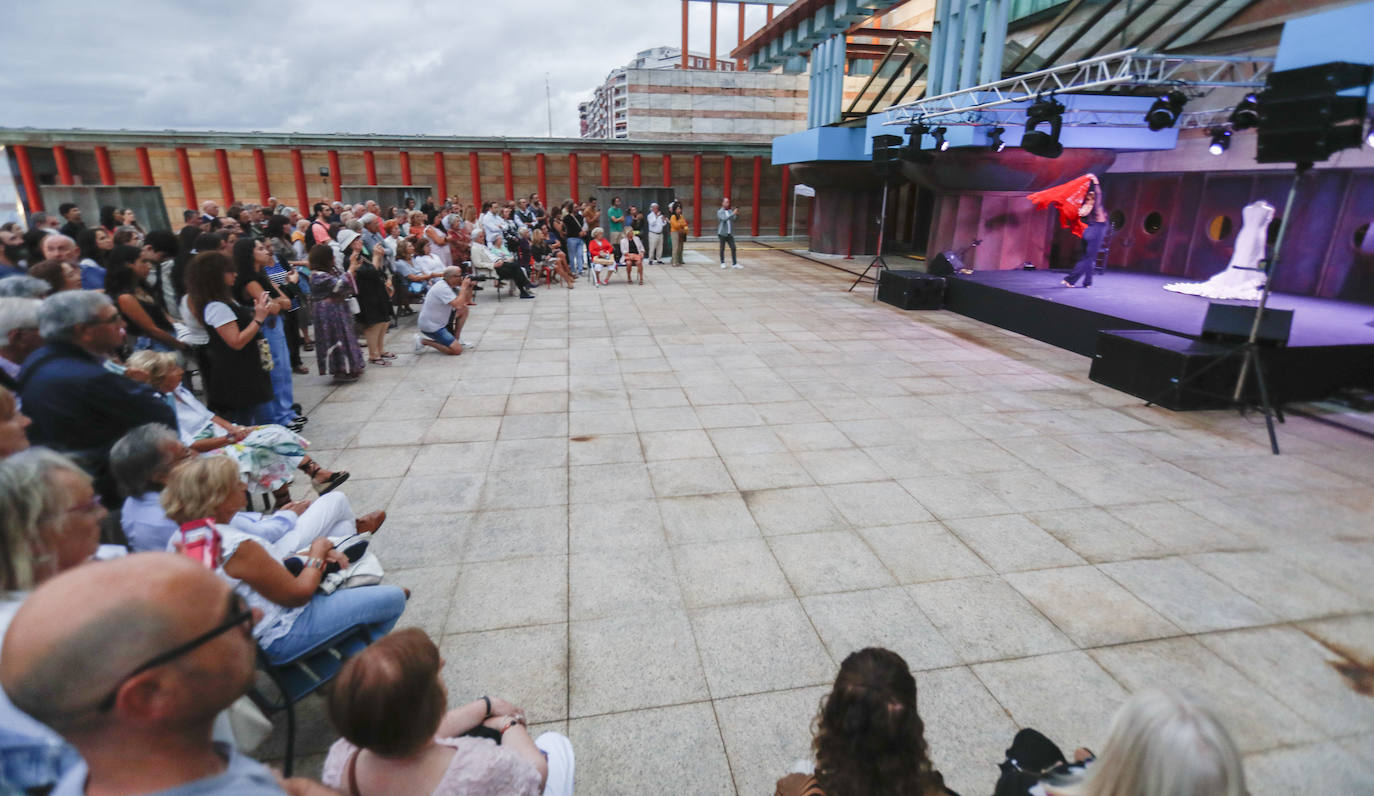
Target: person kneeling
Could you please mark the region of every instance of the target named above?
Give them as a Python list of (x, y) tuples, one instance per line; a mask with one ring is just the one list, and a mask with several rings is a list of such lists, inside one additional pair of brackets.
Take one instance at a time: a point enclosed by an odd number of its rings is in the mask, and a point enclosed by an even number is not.
[[(442, 280), (431, 286), (427, 292), (417, 322), (420, 333), (415, 336), (415, 352), (420, 353), (425, 346), (449, 355), (459, 355), (473, 343), (461, 340), (461, 331), (468, 317), (473, 288), (472, 280), (463, 276), (461, 267), (451, 266), (444, 270)], [(452, 333), (448, 328), (450, 313), (454, 315), (454, 328)]]

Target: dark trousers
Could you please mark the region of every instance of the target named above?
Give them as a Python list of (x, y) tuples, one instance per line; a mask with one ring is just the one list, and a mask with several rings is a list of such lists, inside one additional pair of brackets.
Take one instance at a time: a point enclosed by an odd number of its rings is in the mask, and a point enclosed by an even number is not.
[(719, 247), (720, 252), (719, 257), (721, 263), (725, 263), (725, 252), (727, 243), (731, 254), (731, 264), (737, 264), (736, 247), (733, 235), (729, 235), (718, 235), (720, 244)]
[(522, 293), (527, 292), (531, 284), (523, 269), (514, 263), (505, 263), (495, 269), (497, 274), (503, 279), (513, 281), (519, 288)]
[(293, 310), (281, 314), (286, 341), (288, 346), (290, 363), (293, 369), (300, 367), (302, 363), (300, 354), (301, 348), (301, 338), (299, 324), (299, 318), (300, 310)]
[(1065, 281), (1072, 285), (1076, 283), (1081, 276), (1083, 280), (1083, 287), (1091, 286), (1096, 261), (1102, 247), (1107, 227), (1107, 222), (1091, 222), (1082, 234), (1085, 245), (1085, 251), (1081, 259), (1077, 262)]

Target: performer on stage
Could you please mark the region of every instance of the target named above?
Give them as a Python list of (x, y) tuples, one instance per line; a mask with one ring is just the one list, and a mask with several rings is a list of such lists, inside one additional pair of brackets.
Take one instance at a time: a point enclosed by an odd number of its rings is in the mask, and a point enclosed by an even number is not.
[(1052, 204), (1057, 204), (1061, 224), (1073, 234), (1082, 238), (1085, 243), (1085, 253), (1062, 283), (1066, 287), (1073, 287), (1081, 277), (1085, 288), (1091, 285), (1096, 260), (1106, 237), (1108, 218), (1099, 181), (1096, 175), (1090, 173), (1064, 184), (1031, 194), (1027, 198), (1038, 207), (1045, 207)]

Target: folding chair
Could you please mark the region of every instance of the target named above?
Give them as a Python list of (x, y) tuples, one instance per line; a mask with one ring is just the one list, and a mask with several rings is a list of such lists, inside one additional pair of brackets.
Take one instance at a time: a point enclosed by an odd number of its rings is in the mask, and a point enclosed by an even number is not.
[(296, 726), (294, 705), (322, 687), (338, 675), (345, 661), (365, 649), (373, 640), (366, 625), (356, 625), (287, 661), (273, 664), (259, 647), (257, 654), (260, 668), (272, 681), (278, 693), (278, 698), (272, 699), (255, 686), (249, 693), (249, 697), (268, 716), (285, 710), (287, 718), (287, 732), (283, 773), (289, 779), (293, 771)]

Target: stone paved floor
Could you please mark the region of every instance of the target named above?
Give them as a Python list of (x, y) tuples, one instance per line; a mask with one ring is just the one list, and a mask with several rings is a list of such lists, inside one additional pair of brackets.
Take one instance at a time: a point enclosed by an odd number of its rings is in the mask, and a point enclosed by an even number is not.
[[(354, 473), (345, 490), (360, 511), (385, 507), (392, 516), (377, 543), (391, 580), (415, 590), (402, 624), (420, 625), (441, 642), (452, 699), (499, 693), (527, 707), (532, 722), (568, 733), (576, 749), (581, 794), (680, 792), (766, 794), (792, 761), (808, 754), (810, 718), (845, 654), (874, 643), (899, 651), (915, 671), (934, 762), (965, 796), (991, 793), (996, 764), (1018, 726), (1035, 726), (1067, 746), (1101, 746), (1112, 713), (1129, 692), (1154, 685), (1183, 685), (1211, 698), (1246, 753), (1252, 793), (1374, 793), (1374, 698), (1368, 696), (1374, 641), (1374, 442), (1294, 417), (1281, 431), (1284, 456), (1268, 455), (1261, 423), (1227, 412), (1175, 414), (1087, 381), (1087, 359), (949, 313), (907, 313), (844, 290), (844, 274), (780, 253), (745, 251), (745, 271), (721, 271), (700, 253), (685, 268), (651, 267), (646, 285), (541, 289), (535, 302), (483, 296), (466, 334), (481, 346), (458, 359), (410, 353), (411, 321), (390, 337), (400, 357), (392, 369), (369, 368), (361, 383), (334, 389), (315, 376), (298, 380), (317, 458)], [(303, 772), (314, 775), (331, 736), (316, 699), (302, 709)], [(278, 737), (258, 753), (280, 755)]]

